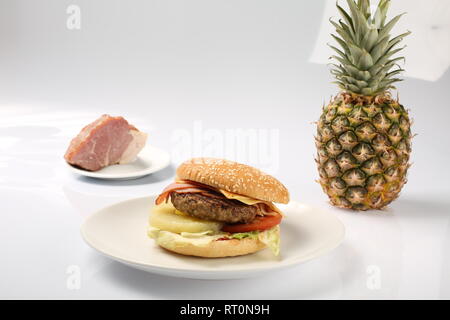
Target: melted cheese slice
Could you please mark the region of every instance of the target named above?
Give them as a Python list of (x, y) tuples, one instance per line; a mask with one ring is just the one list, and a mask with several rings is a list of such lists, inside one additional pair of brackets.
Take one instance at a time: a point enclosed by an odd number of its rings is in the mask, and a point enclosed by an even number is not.
[(237, 200), (245, 204), (250, 205), (256, 205), (260, 203), (265, 204), (269, 209), (273, 211), (274, 212), (266, 212), (267, 216), (276, 213), (283, 215), (282, 213), (272, 202), (260, 200), (249, 197), (219, 189), (218, 189), (226, 198), (231, 199)]

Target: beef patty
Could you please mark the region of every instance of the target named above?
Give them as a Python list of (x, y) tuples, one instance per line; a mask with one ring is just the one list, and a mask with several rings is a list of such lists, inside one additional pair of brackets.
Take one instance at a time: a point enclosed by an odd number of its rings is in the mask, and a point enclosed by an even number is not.
[(237, 200), (222, 198), (209, 197), (198, 193), (181, 193), (171, 192), (171, 200), (174, 207), (180, 211), (200, 219), (218, 221), (228, 223), (247, 223), (253, 220), (258, 212), (258, 208), (255, 206), (247, 205)]

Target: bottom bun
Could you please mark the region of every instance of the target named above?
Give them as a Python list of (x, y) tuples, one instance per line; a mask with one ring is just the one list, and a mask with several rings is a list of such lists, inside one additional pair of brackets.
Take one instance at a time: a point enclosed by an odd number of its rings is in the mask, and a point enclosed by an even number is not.
[(211, 258), (228, 257), (244, 255), (256, 252), (267, 247), (266, 245), (257, 239), (243, 238), (245, 239), (217, 240), (212, 242), (205, 246), (198, 246), (191, 244), (187, 244), (180, 246), (167, 246), (162, 243), (157, 243), (162, 247), (168, 250), (179, 254), (193, 256)]

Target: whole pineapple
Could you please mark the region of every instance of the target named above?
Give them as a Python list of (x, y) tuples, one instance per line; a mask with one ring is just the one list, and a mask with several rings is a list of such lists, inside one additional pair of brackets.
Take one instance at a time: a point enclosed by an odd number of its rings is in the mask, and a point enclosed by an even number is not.
[(346, 0), (350, 9), (350, 14), (337, 4), (337, 8), (343, 18), (337, 22), (331, 21), (335, 28), (337, 35), (332, 35), (341, 48), (330, 46), (338, 54), (331, 57), (336, 61), (331, 70), (341, 91), (323, 110), (317, 129), (316, 143), (318, 154), (316, 161), (318, 165), (321, 186), (328, 196), (332, 204), (338, 207), (360, 210), (381, 209), (397, 198), (406, 180), (411, 148), (411, 139), (410, 122), (407, 110), (390, 94), (389, 89), (394, 88), (393, 83), (402, 80), (394, 77), (403, 70), (396, 63), (404, 57), (392, 57), (402, 49), (396, 46), (409, 32), (393, 37), (389, 33), (401, 15), (396, 16), (386, 23), (386, 15), (390, 0), (381, 0), (374, 14), (370, 14), (370, 0)]

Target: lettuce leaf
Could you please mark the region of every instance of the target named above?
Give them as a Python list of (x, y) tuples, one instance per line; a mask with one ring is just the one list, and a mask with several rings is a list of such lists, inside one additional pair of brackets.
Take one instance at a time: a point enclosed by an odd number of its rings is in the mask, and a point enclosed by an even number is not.
[(270, 229), (260, 232), (259, 231), (258, 238), (258, 239), (269, 247), (275, 256), (278, 256), (280, 252), (280, 229), (279, 225), (276, 226)]
[(187, 238), (191, 238), (195, 239), (196, 238), (200, 238), (206, 236), (218, 235), (218, 233), (212, 230), (208, 230), (208, 231), (192, 233), (193, 232), (181, 232), (180, 235)]
[(252, 232), (237, 233), (233, 233), (228, 235), (229, 238), (234, 239), (238, 239), (240, 240), (246, 238), (257, 239), (260, 232), (258, 231), (250, 231)]
[(212, 231), (208, 231), (197, 233), (190, 233), (184, 232), (180, 234), (175, 233), (168, 231), (161, 230), (157, 228), (153, 227), (149, 227), (147, 231), (148, 236), (156, 241), (157, 244), (164, 246), (168, 248), (174, 248), (182, 246), (185, 246), (189, 244), (201, 247), (206, 246), (211, 242), (216, 240), (222, 237), (227, 234), (217, 234)]
[(178, 234), (152, 227), (148, 227), (148, 236), (154, 239), (158, 243), (164, 244), (169, 247), (183, 246), (189, 244), (200, 246), (206, 246), (211, 242), (221, 238), (237, 239), (241, 240), (247, 238), (254, 239), (258, 239), (262, 242), (272, 251), (275, 256), (278, 256), (280, 251), (280, 227), (278, 225), (270, 229), (263, 231), (255, 231), (239, 233), (230, 233), (209, 231), (194, 233), (184, 232)]
[(229, 234), (228, 237), (232, 239), (243, 239), (245, 238), (258, 239), (266, 245), (272, 251), (275, 256), (278, 256), (280, 251), (280, 229), (279, 225), (278, 225), (270, 229), (263, 231), (254, 231), (241, 233), (237, 233)]

